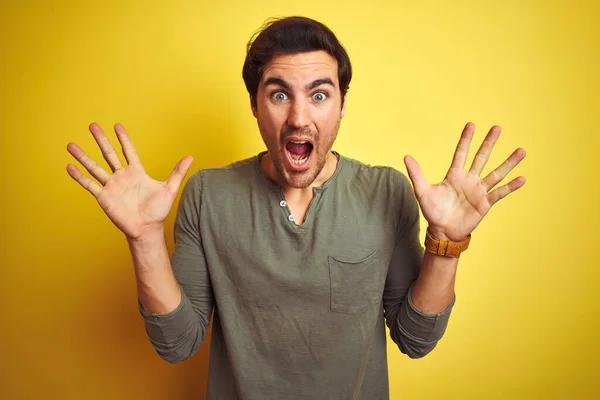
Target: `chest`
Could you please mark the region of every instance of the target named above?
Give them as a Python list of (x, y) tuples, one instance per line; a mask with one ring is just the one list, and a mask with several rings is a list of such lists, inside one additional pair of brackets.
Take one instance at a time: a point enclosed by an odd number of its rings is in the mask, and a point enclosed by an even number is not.
[(380, 300), (395, 239), (395, 224), (388, 217), (385, 209), (367, 199), (340, 197), (332, 193), (317, 193), (305, 207), (305, 222), (299, 226), (292, 217), (294, 210), (281, 195), (270, 193), (266, 196), (232, 199), (220, 201), (201, 223), (203, 242), (212, 283), (216, 295), (234, 290), (239, 301), (264, 307), (273, 304), (301, 304), (346, 312), (359, 311)]

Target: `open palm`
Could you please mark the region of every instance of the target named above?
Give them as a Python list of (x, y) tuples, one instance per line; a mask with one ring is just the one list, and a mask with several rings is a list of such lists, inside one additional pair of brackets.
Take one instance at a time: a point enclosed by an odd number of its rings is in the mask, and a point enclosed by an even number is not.
[(496, 202), (522, 186), (525, 182), (525, 178), (521, 176), (514, 179), (508, 183), (491, 191), (525, 156), (525, 150), (521, 148), (516, 149), (500, 166), (483, 178), (480, 175), (501, 132), (501, 128), (497, 126), (491, 128), (476, 155), (468, 172), (464, 168), (474, 130), (473, 123), (468, 123), (464, 128), (451, 165), (443, 181), (437, 184), (431, 185), (427, 182), (417, 161), (410, 156), (405, 156), (405, 163), (414, 188), (416, 197), (425, 218), (428, 222), (430, 233), (437, 237), (454, 241), (460, 241), (469, 235), (478, 225)]
[(76, 166), (70, 164), (66, 167), (69, 175), (94, 196), (104, 211), (114, 224), (130, 239), (136, 239), (142, 236), (147, 229), (160, 226), (168, 215), (184, 178), (193, 160), (187, 156), (179, 162), (167, 180), (163, 182), (157, 181), (148, 176), (124, 127), (119, 124), (115, 125), (115, 130), (128, 165), (122, 166), (116, 152), (105, 134), (96, 123), (90, 125), (90, 131), (101, 149), (103, 156), (114, 173), (110, 174), (91, 158), (75, 143), (69, 143), (67, 149), (87, 170), (101, 185), (82, 174)]

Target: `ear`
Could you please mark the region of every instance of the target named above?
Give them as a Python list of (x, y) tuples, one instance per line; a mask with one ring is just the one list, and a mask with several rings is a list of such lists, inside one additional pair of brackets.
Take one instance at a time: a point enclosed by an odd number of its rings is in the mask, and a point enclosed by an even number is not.
[(252, 95), (250, 95), (250, 103), (252, 112), (254, 117), (257, 118), (258, 118), (258, 113), (255, 101), (254, 100)]
[(344, 116), (346, 105), (347, 94), (344, 95), (344, 96), (341, 112), (341, 118), (345, 117)]

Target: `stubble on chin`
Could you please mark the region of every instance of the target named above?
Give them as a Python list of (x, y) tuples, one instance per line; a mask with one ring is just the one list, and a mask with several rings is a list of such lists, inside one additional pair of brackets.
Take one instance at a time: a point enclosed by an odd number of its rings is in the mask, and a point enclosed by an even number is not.
[[(331, 135), (330, 142), (322, 155), (318, 153), (319, 137), (316, 133), (300, 129), (284, 131), (280, 136), (279, 143), (276, 138), (268, 140), (268, 135), (264, 132), (259, 122), (259, 128), (267, 149), (268, 162), (275, 172), (277, 176), (272, 178), (279, 184), (298, 189), (308, 188), (316, 180), (327, 165), (327, 162), (330, 157), (330, 153), (338, 133), (342, 118), (338, 118), (334, 127), (330, 134)], [(284, 167), (285, 159), (283, 144), (286, 138), (294, 134), (311, 137), (316, 147), (314, 147), (311, 162), (316, 162), (315, 167), (303, 172), (287, 171)]]
[[(330, 144), (323, 150), (323, 153), (318, 153), (318, 137), (314, 134), (315, 147), (313, 150), (314, 154), (312, 155), (313, 159), (311, 162), (315, 163), (315, 166), (307, 171), (298, 173), (290, 172), (287, 175), (283, 170), (283, 159), (276, 168), (287, 185), (294, 188), (301, 189), (309, 187), (316, 181), (327, 166), (327, 163), (330, 158), (333, 159), (331, 155), (331, 151), (339, 129), (341, 119), (338, 119), (334, 128), (331, 132)], [(333, 171), (326, 171), (328, 176), (324, 178), (322, 184), (333, 175)]]

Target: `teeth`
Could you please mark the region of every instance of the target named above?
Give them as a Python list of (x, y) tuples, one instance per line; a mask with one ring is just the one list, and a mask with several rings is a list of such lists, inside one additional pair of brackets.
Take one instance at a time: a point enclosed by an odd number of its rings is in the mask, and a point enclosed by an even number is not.
[(308, 142), (304, 141), (290, 141), (291, 143), (298, 144), (304, 144)]
[(302, 164), (307, 161), (308, 157), (305, 157), (305, 158), (298, 160), (296, 160), (292, 159), (292, 162), (297, 165)]

